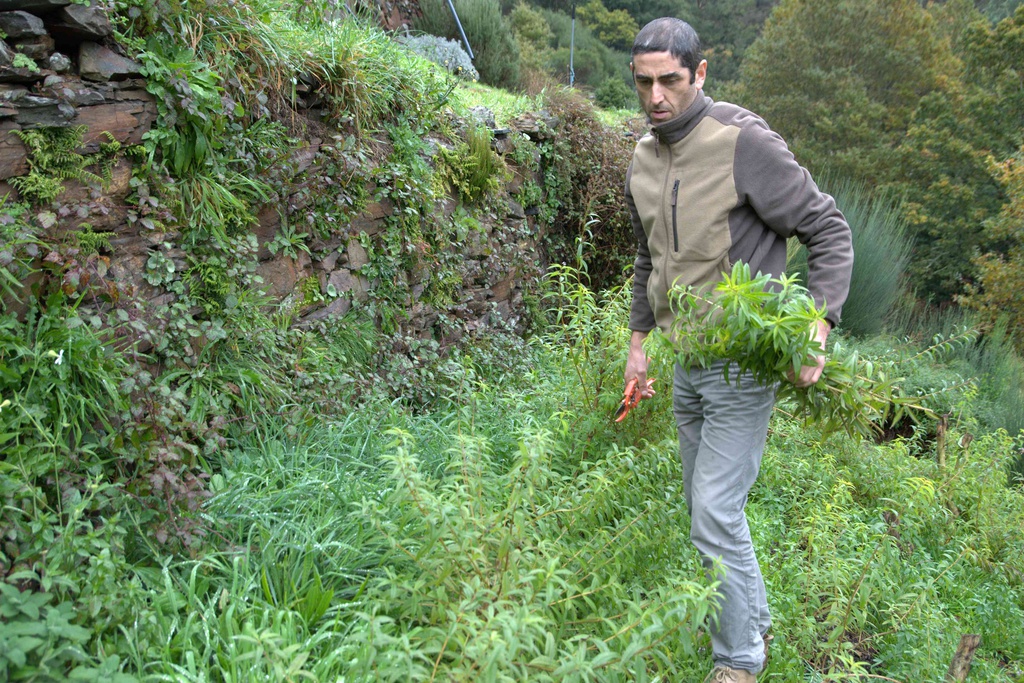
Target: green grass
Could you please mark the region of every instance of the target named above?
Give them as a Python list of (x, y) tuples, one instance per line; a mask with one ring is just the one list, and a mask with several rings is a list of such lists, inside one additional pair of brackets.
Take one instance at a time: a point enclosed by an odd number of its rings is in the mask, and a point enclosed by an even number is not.
[(472, 107), (485, 107), (494, 113), (496, 127), (506, 127), (514, 119), (522, 114), (534, 112), (540, 110), (540, 99), (521, 94), (514, 93), (477, 82), (460, 81), (452, 96), (452, 105), (455, 110), (465, 113)]
[[(137, 570), (151, 597), (125, 639), (135, 645), (129, 664), (147, 680), (574, 680), (578, 681), (699, 680), (712, 665), (703, 620), (714, 607), (714, 594), (689, 543), (667, 386), (619, 426), (608, 419), (621, 391), (626, 292), (598, 300), (577, 287), (566, 270), (552, 300), (564, 316), (548, 333), (504, 359), (520, 372), (488, 372), (486, 356), (463, 355), (465, 377), (460, 393), (415, 414), (395, 402), (371, 401), (337, 421), (282, 425), (267, 421), (224, 456), (204, 513), (214, 532), (202, 560), (164, 562), (165, 568)], [(984, 634), (972, 669), (975, 680), (1014, 681), (1024, 675), (1024, 537), (1024, 495), (1006, 486), (1003, 472), (1015, 449), (1004, 433), (979, 433), (969, 442), (959, 438), (972, 425), (965, 414), (953, 420), (943, 467), (921, 441), (897, 441), (882, 445), (835, 436), (825, 438), (780, 412), (774, 420), (761, 476), (752, 493), (748, 511), (775, 618), (772, 660), (763, 681), (850, 680), (940, 681), (962, 633)], [(667, 383), (668, 368), (657, 358), (652, 372)]]

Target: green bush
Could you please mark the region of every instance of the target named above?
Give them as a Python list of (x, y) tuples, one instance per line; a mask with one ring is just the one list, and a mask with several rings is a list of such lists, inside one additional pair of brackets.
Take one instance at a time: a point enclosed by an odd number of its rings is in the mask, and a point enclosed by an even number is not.
[(461, 45), (455, 41), (432, 35), (424, 35), (420, 36), (410, 36), (400, 38), (400, 42), (406, 45), (419, 55), (440, 66), (450, 73), (462, 79), (473, 81), (479, 79), (479, 74), (472, 61)]
[(561, 11), (540, 10), (554, 35), (551, 52), (546, 55), (545, 65), (547, 72), (563, 83), (568, 83), (570, 56), (570, 48), (574, 45), (573, 64), (575, 83), (594, 88), (599, 87), (606, 79), (615, 78), (625, 81), (630, 79), (629, 60), (628, 53), (612, 50), (600, 41), (589, 28), (577, 21), (573, 32), (571, 17)]
[[(473, 53), (473, 61), (483, 83), (515, 90), (519, 83), (520, 56), (519, 49), (508, 21), (502, 16), (499, 0), (455, 0), (454, 6)], [(423, 0), (420, 4), (421, 16), (415, 20), (414, 25), (417, 30), (454, 40), (461, 40), (458, 28), (445, 0)]]
[(634, 139), (624, 135), (622, 130), (606, 126), (598, 119), (595, 107), (578, 91), (561, 87), (546, 92), (544, 104), (558, 122), (556, 134), (540, 143), (545, 198), (539, 218), (552, 228), (549, 246), (551, 263), (575, 263), (577, 249), (581, 248), (591, 286), (597, 291), (617, 287), (625, 278), (636, 255), (636, 242), (625, 205), (623, 190), (626, 170), (632, 156)]
[(607, 109), (637, 109), (637, 98), (635, 93), (625, 82), (617, 78), (608, 78), (595, 90), (595, 99), (598, 105)]

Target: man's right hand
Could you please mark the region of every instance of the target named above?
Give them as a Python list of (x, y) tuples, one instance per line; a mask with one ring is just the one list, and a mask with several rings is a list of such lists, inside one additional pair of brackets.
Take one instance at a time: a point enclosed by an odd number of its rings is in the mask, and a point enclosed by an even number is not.
[(637, 385), (640, 389), (641, 398), (652, 398), (656, 392), (650, 388), (647, 378), (647, 370), (650, 359), (646, 356), (643, 346), (643, 342), (647, 336), (647, 332), (634, 331), (631, 337), (624, 378), (626, 385), (632, 379), (637, 379)]

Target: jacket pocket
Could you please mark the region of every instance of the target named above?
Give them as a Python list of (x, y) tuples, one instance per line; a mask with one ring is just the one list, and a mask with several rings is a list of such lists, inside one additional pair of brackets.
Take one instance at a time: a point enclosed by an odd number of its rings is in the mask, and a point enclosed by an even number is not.
[(680, 180), (676, 179), (674, 182), (671, 198), (672, 228), (673, 244), (673, 251), (678, 254), (679, 251), (679, 246), (677, 222), (677, 211), (678, 195)]

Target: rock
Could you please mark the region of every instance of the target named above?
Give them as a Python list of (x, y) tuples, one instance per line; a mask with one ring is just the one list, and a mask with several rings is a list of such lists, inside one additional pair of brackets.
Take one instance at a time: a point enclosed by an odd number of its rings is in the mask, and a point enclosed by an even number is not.
[(106, 103), (106, 99), (103, 94), (96, 90), (85, 88), (81, 88), (75, 89), (68, 87), (62, 89), (60, 94), (71, 104), (77, 107), (101, 105)]
[(481, 124), (492, 129), (496, 127), (494, 112), (490, 109), (483, 106), (475, 106), (469, 108), (469, 113)]
[(526, 220), (526, 214), (521, 204), (509, 198), (508, 203), (508, 210), (507, 217), (516, 220)]
[(12, 85), (0, 84), (0, 104), (12, 104), (23, 97), (28, 93), (28, 89), (24, 87)]
[(256, 271), (263, 279), (265, 292), (270, 295), (282, 298), (292, 293), (300, 279), (310, 274), (303, 266), (302, 261), (288, 257), (280, 257), (259, 263)]
[(13, 50), (7, 45), (5, 41), (0, 40), (0, 67), (7, 67), (12, 65), (15, 54)]
[(57, 9), (71, 4), (72, 0), (0, 0), (0, 8), (7, 10), (19, 10), (43, 13)]
[(296, 175), (305, 171), (311, 166), (319, 150), (321, 142), (320, 138), (313, 138), (294, 152), (292, 156), (292, 161), (294, 165), (294, 171)]
[(328, 285), (334, 289), (336, 294), (354, 293), (361, 289), (359, 279), (350, 271), (346, 269), (338, 269), (330, 274), (328, 281)]
[(52, 98), (30, 95), (26, 95), (18, 101), (18, 112), (16, 120), (21, 127), (26, 129), (42, 127), (56, 127), (67, 126), (71, 120), (75, 118), (77, 112), (71, 105), (63, 101)]
[(0, 66), (0, 83), (33, 83), (40, 80), (46, 76), (42, 73), (38, 68), (34, 71), (26, 67)]
[(491, 286), (491, 297), (496, 300), (503, 301), (508, 299), (515, 285), (515, 281), (514, 276), (510, 276)]
[[(394, 214), (394, 207), (393, 203), (386, 199), (379, 202), (371, 202), (366, 205), (364, 212), (368, 217), (378, 220)], [(371, 185), (368, 189), (372, 193), (376, 189)]]
[(71, 69), (72, 63), (69, 57), (59, 52), (54, 52), (48, 59), (48, 65), (51, 70), (59, 74), (65, 73)]
[[(0, 121), (0, 180), (11, 177), (23, 175), (28, 172), (27, 157), (27, 151), (19, 138), (10, 132), (22, 128), (13, 121)], [(0, 196), (4, 195), (0, 191)]]
[(260, 209), (257, 215), (257, 224), (253, 229), (258, 241), (259, 247), (257, 258), (261, 261), (268, 260), (273, 256), (270, 251), (267, 245), (274, 239), (281, 223), (281, 217), (277, 206), (268, 204)]
[(346, 246), (346, 251), (348, 258), (348, 262), (349, 268), (357, 271), (369, 263), (369, 257), (367, 252), (357, 239), (351, 239)]
[(330, 272), (334, 270), (341, 255), (339, 251), (333, 250), (319, 262), (319, 267), (326, 272)]
[[(61, 202), (65, 204), (76, 202), (86, 202), (93, 208), (102, 211), (108, 215), (112, 214), (127, 213), (124, 209), (124, 197), (129, 193), (132, 168), (131, 161), (121, 157), (110, 170), (110, 179), (102, 184), (102, 196), (98, 198), (93, 197), (95, 190), (92, 184), (74, 180), (70, 180), (65, 183), (65, 189), (61, 196)], [(104, 218), (96, 218), (96, 220), (109, 225), (109, 220)], [(116, 206), (108, 206), (107, 201), (114, 198)]]
[(113, 30), (105, 10), (95, 5), (88, 5), (72, 4), (61, 9), (49, 26), (50, 32), (60, 41), (76, 44), (86, 40), (99, 40), (112, 34)]
[(46, 60), (53, 51), (55, 46), (54, 39), (49, 35), (44, 35), (18, 40), (14, 49), (37, 62)]
[(553, 137), (553, 132), (559, 121), (544, 109), (540, 112), (536, 113), (526, 113), (518, 117), (511, 122), (512, 129), (518, 132), (526, 134), (530, 139), (535, 141), (547, 139)]
[(38, 17), (25, 11), (6, 11), (0, 13), (0, 29), (10, 41), (16, 42), (24, 38), (30, 38), (48, 35), (43, 21)]
[(349, 231), (353, 234), (357, 234), (364, 233), (370, 236), (376, 235), (383, 231), (385, 226), (384, 221), (372, 217), (365, 214), (361, 214), (351, 218), (349, 226)]
[(119, 80), (140, 74), (140, 64), (115, 53), (107, 48), (92, 42), (85, 42), (80, 45), (79, 56), (79, 75), (84, 79), (99, 81)]
[(342, 316), (350, 310), (352, 305), (350, 297), (341, 297), (333, 300), (326, 306), (313, 312), (306, 316), (304, 316), (299, 324), (310, 323), (328, 318)]
[(64, 82), (64, 78), (56, 74), (50, 74), (44, 79), (43, 84), (43, 88), (53, 88), (59, 85)]
[(83, 138), (83, 145), (86, 152), (94, 152), (99, 150), (99, 144), (108, 142), (107, 131), (122, 144), (132, 145), (141, 143), (143, 135), (150, 130), (157, 117), (156, 104), (151, 99), (147, 101), (118, 101), (92, 106), (82, 106), (77, 109), (78, 113), (73, 125), (86, 125), (88, 129)]

